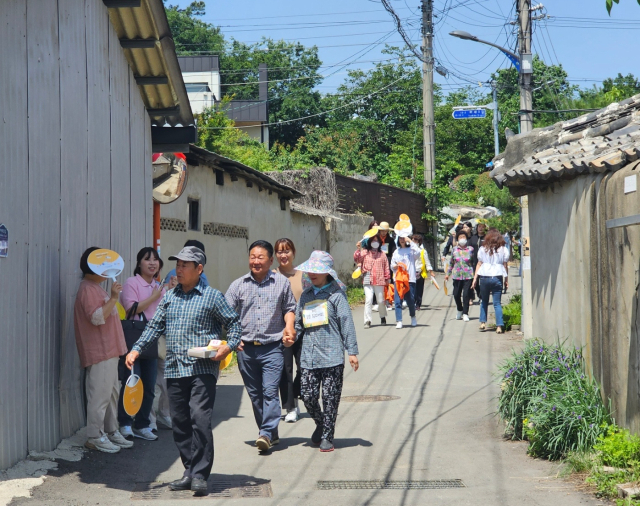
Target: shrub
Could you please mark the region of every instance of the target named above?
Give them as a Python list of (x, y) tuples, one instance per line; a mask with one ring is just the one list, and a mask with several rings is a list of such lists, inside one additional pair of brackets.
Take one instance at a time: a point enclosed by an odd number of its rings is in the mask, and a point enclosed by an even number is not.
[(505, 330), (510, 330), (513, 325), (521, 325), (522, 302), (522, 298), (520, 293), (518, 293), (513, 295), (509, 301), (510, 302), (503, 307), (503, 317), (505, 326)]
[(348, 285), (346, 294), (349, 304), (351, 308), (361, 305), (363, 305), (365, 301), (364, 288), (360, 286)]
[(631, 434), (627, 429), (623, 429), (613, 425), (608, 425), (604, 427), (605, 433), (600, 435), (597, 442), (594, 447), (597, 453), (599, 460), (602, 464), (619, 468), (640, 467), (640, 438), (636, 435)]
[(530, 340), (520, 353), (516, 353), (499, 368), (502, 374), (502, 388), (498, 404), (499, 415), (506, 422), (506, 433), (515, 439), (526, 439), (530, 440), (529, 453), (535, 456), (556, 459), (563, 457), (569, 452), (589, 451), (611, 421), (609, 411), (603, 404), (599, 387), (596, 382), (585, 375), (581, 349), (566, 349), (560, 344), (550, 346), (538, 340)]

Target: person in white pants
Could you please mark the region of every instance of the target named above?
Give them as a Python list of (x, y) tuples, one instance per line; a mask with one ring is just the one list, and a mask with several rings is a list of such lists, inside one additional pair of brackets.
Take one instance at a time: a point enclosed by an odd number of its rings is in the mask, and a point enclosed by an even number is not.
[(374, 293), (379, 305), (379, 313), (382, 325), (386, 325), (386, 318), (387, 310), (384, 302), (385, 298), (384, 294), (385, 288), (391, 281), (391, 275), (388, 260), (386, 255), (381, 248), (382, 242), (378, 234), (377, 234), (370, 239), (357, 243), (357, 249), (354, 253), (354, 261), (361, 266), (365, 295), (364, 328), (371, 328), (373, 299)]

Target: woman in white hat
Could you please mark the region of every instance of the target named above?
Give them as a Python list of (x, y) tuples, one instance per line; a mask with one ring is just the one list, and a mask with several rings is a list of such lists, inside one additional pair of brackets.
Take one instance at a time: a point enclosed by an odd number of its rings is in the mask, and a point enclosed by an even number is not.
[[(316, 428), (311, 437), (312, 444), (320, 446), (320, 452), (330, 452), (334, 450), (333, 440), (344, 375), (344, 352), (347, 351), (352, 368), (356, 371), (359, 366), (356, 333), (351, 311), (346, 297), (344, 284), (339, 280), (336, 272), (333, 268), (333, 257), (324, 251), (314, 251), (308, 260), (296, 268), (305, 273), (303, 280), (305, 288), (298, 303), (295, 320), (296, 338), (287, 336), (283, 341), (286, 346), (290, 346), (298, 339), (303, 338), (301, 357), (301, 396), (307, 410), (316, 423)], [(323, 410), (320, 406), (319, 398), (322, 386)]]

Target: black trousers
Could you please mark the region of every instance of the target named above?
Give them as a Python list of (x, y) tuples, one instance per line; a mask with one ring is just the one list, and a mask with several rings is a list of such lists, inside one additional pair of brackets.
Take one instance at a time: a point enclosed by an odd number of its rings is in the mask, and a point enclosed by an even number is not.
[(193, 376), (180, 378), (166, 378), (167, 390), (171, 412), (173, 436), (185, 469), (184, 476), (192, 478), (198, 477), (207, 480), (211, 472), (214, 456), (213, 438), (211, 422), (216, 390), (216, 377), (211, 374), (201, 374)]
[(421, 273), (417, 272), (416, 275), (416, 285), (415, 300), (415, 304), (416, 308), (420, 308), (422, 304), (422, 300), (425, 282), (425, 278), (422, 277)]
[(470, 296), (470, 290), (473, 279), (463, 280), (453, 279), (453, 296), (457, 306), (457, 310), (463, 312), (463, 314), (468, 315)]
[[(291, 347), (285, 347), (283, 352), (284, 358), (284, 364), (282, 376), (279, 387), (282, 408), (288, 411), (295, 409), (295, 399), (300, 397), (300, 381), (301, 368), (300, 361), (302, 346), (302, 339), (298, 339)], [(294, 377), (294, 360), (296, 367), (296, 372)]]

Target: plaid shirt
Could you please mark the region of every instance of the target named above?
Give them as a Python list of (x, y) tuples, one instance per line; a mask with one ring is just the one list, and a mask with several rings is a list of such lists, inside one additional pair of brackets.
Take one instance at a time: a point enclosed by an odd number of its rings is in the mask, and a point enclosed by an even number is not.
[(242, 327), (242, 341), (256, 341), (262, 344), (267, 344), (281, 340), (285, 326), (284, 316), (288, 313), (295, 313), (296, 303), (289, 280), (282, 275), (270, 270), (264, 280), (260, 284), (255, 280), (250, 272), (232, 283), (225, 295), (229, 305), (239, 313)]
[(373, 250), (359, 249), (354, 254), (354, 261), (362, 266), (361, 268), (363, 273), (371, 273), (370, 280), (371, 285), (383, 286), (389, 284), (391, 276), (389, 267), (389, 263), (385, 253)]
[(152, 320), (148, 323), (142, 335), (133, 347), (133, 351), (141, 352), (162, 335), (166, 334), (166, 345), (167, 351), (165, 373), (165, 378), (176, 378), (192, 376), (200, 374), (212, 374), (218, 377), (220, 364), (209, 359), (200, 359), (187, 356), (188, 348), (207, 346), (211, 339), (220, 339), (223, 324), (227, 330), (227, 343), (233, 351), (240, 344), (241, 328), (238, 315), (229, 305), (221, 292), (205, 285), (201, 278), (197, 286), (186, 294), (180, 285), (167, 292), (161, 301)]
[[(303, 291), (296, 312), (295, 326), (298, 340), (303, 337), (301, 355), (301, 367), (305, 369), (316, 369), (332, 367), (344, 364), (344, 350), (350, 355), (358, 355), (356, 332), (351, 312), (346, 295), (335, 281), (327, 287), (316, 293), (312, 286)], [(304, 329), (302, 315), (305, 304), (315, 300), (328, 300), (328, 324)]]

